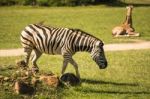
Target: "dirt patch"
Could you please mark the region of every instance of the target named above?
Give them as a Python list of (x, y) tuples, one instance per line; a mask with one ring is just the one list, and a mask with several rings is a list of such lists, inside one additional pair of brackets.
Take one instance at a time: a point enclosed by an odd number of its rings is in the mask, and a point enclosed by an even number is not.
[[(79, 80), (74, 74), (70, 73), (62, 75), (62, 77), (60, 77), (57, 75), (51, 72), (47, 73), (38, 72), (38, 73), (33, 72), (27, 65), (26, 67), (23, 61), (18, 61), (16, 64), (15, 68), (11, 68), (12, 71), (13, 70), (12, 74), (6, 75), (5, 76), (2, 72), (0, 75), (0, 86), (5, 87), (3, 88), (9, 87), (8, 89), (12, 90), (13, 93), (20, 94), (29, 95), (33, 95), (38, 91), (40, 90), (40, 87), (44, 87), (45, 86), (52, 89), (62, 88), (72, 86), (79, 84)], [(6, 68), (5, 66), (6, 69), (10, 69), (10, 68)], [(78, 82), (76, 80), (77, 78)], [(77, 83), (74, 83), (75, 82)]]
[[(108, 44), (104, 45), (105, 52), (106, 51), (113, 51), (128, 50), (133, 50), (146, 49), (150, 49), (150, 41), (137, 40), (133, 40), (134, 43), (124, 43), (116, 44), (118, 43), (114, 44)], [(24, 55), (23, 49), (21, 48), (17, 48), (19, 49), (10, 49), (4, 50), (6, 49), (0, 50), (0, 57), (16, 56), (19, 56)]]
[(114, 44), (108, 44), (104, 46), (105, 51), (118, 51), (129, 50), (133, 50), (146, 49), (150, 49), (150, 41), (146, 41), (142, 42), (143, 41), (138, 41), (135, 43), (128, 43)]

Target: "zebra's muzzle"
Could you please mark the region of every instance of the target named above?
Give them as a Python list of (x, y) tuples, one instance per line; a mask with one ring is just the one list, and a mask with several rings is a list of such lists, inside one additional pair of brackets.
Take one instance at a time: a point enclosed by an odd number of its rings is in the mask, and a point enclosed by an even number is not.
[(105, 69), (107, 66), (108, 64), (109, 63), (105, 62), (98, 67), (101, 69)]

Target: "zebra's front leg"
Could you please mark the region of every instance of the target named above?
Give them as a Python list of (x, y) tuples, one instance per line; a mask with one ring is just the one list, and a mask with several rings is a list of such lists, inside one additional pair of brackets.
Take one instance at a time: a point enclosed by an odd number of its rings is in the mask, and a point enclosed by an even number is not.
[(76, 72), (76, 76), (80, 79), (80, 74), (78, 69), (78, 65), (72, 58), (72, 56), (69, 61), (74, 67)]
[(62, 75), (63, 75), (69, 62), (74, 66), (76, 72), (76, 76), (80, 79), (80, 75), (78, 70), (78, 66), (76, 62), (72, 59), (72, 55), (70, 55), (70, 54), (66, 52), (66, 53), (63, 54), (64, 61), (63, 62), (62, 73), (61, 71)]
[(63, 75), (65, 71), (68, 64), (68, 61), (64, 59), (62, 68), (61, 75)]
[(34, 54), (32, 60), (31, 58), (32, 64), (32, 72), (37, 73), (39, 70), (37, 63), (36, 63), (39, 58), (42, 54), (41, 52), (36, 49), (34, 49)]

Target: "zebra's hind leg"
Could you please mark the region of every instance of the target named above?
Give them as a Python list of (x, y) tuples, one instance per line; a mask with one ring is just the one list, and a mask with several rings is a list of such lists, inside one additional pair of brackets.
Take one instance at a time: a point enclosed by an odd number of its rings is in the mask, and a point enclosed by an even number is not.
[(24, 62), (25, 60), (25, 64), (28, 68), (29, 59), (32, 51), (32, 48), (24, 48), (25, 58)]
[(41, 52), (36, 49), (32, 50), (34, 51), (33, 58), (31, 59), (32, 63), (32, 72), (37, 73), (39, 70), (37, 63), (36, 63), (39, 58), (42, 54)]

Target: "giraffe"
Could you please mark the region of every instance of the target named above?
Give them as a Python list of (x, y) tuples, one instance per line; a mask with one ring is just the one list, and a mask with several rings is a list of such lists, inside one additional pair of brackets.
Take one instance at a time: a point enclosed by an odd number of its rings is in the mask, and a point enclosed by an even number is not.
[(113, 36), (115, 37), (130, 36), (139, 36), (139, 33), (134, 32), (135, 30), (132, 25), (133, 25), (132, 22), (132, 14), (133, 6), (128, 6), (126, 7), (127, 11), (126, 18), (124, 22), (120, 25), (113, 28), (112, 33)]

